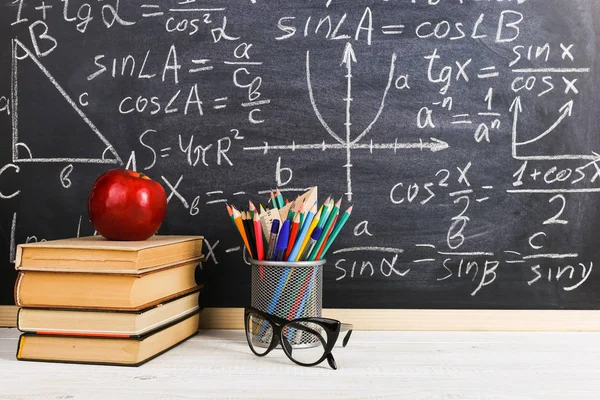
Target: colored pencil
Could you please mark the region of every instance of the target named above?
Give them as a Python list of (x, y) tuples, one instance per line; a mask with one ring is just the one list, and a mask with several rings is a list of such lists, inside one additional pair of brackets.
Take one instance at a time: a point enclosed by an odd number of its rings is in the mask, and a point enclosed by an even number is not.
[(316, 255), (315, 261), (316, 260), (320, 260), (322, 256), (322, 253), (328, 238), (329, 238), (333, 230), (338, 219), (339, 213), (338, 211), (333, 221), (333, 223), (326, 235), (325, 240), (322, 244), (320, 248), (318, 249), (314, 248), (319, 251)]
[(276, 189), (275, 198), (276, 199), (278, 206), (278, 208), (282, 208), (285, 206), (285, 202), (281, 193), (279, 189), (278, 188)]
[(296, 314), (294, 318), (299, 318), (302, 314), (307, 303), (309, 297), (312, 290), (312, 287), (314, 284), (318, 269), (318, 267), (314, 268), (311, 275), (310, 274), (310, 279), (307, 287), (302, 296), (302, 300), (296, 312)]
[(286, 284), (290, 273), (290, 269), (284, 269), (280, 278), (272, 298), (270, 302), (268, 307), (267, 312), (272, 314), (274, 311), (282, 291)]
[(338, 212), (341, 205), (341, 198), (335, 205), (331, 213), (330, 213), (327, 221), (323, 228), (321, 236), (314, 247), (313, 251), (311, 253), (308, 258), (309, 261), (313, 261), (317, 260), (317, 254), (319, 250), (324, 244), (326, 239), (326, 235), (331, 229)]
[(233, 216), (233, 211), (232, 207), (227, 204), (226, 203), (226, 208), (229, 216), (232, 222), (235, 224)]
[(274, 254), (276, 246), (277, 238), (279, 231), (279, 225), (280, 221), (278, 220), (273, 220), (273, 222), (271, 228), (269, 243), (268, 250), (266, 257), (266, 260), (272, 261), (274, 258)]
[(277, 261), (283, 261), (286, 250), (288, 246), (289, 235), (290, 231), (290, 220), (285, 220), (280, 230), (279, 235), (275, 249), (275, 255), (274, 259)]
[(322, 230), (322, 228), (317, 226), (312, 233), (310, 239), (308, 243), (305, 247), (300, 258), (300, 261), (306, 261), (308, 256), (313, 249), (317, 241), (321, 234)]
[(322, 253), (323, 258), (334, 241), (348, 219), (352, 212), (353, 207), (351, 205), (342, 216), (329, 237)]
[(244, 224), (245, 229), (248, 236), (248, 240), (250, 245), (251, 254), (257, 255), (255, 234), (252, 220), (250, 217), (250, 212), (246, 211), (243, 212), (242, 213), (242, 217)]
[(278, 204), (274, 194), (272, 190), (270, 193), (270, 197), (269, 201), (271, 204), (272, 208), (279, 209)]
[[(255, 249), (256, 247), (257, 260), (265, 260), (264, 247), (264, 241), (262, 231), (262, 227), (258, 213), (255, 213), (252, 222), (254, 234), (254, 239), (256, 244)], [(261, 264), (259, 267), (259, 276), (261, 280), (264, 279), (264, 268)]]
[(253, 201), (249, 201), (249, 209), (251, 216), (252, 220), (254, 220), (254, 216), (256, 213), (256, 208), (252, 202)]
[(329, 217), (330, 213), (334, 206), (334, 202), (329, 198), (328, 199), (324, 204), (325, 204), (325, 208), (320, 222), (319, 223), (318, 227), (319, 227), (323, 228)]
[(253, 219), (254, 232), (257, 254), (257, 260), (264, 260), (264, 244), (262, 232), (262, 228), (259, 217), (258, 213), (255, 213)]
[(300, 204), (300, 202), (296, 200), (295, 200), (288, 212), (287, 219), (291, 221), (289, 222), (293, 222), (295, 215)]
[(252, 258), (253, 258), (253, 254), (252, 254), (250, 245), (249, 244), (248, 237), (246, 234), (240, 211), (238, 211), (234, 206), (233, 208), (233, 212), (234, 222), (236, 225), (240, 234), (249, 253)]
[(299, 229), (301, 230), (303, 226), (305, 215), (306, 214), (308, 205), (306, 201), (303, 201), (298, 213), (300, 216), (299, 224)]
[(298, 261), (298, 257), (300, 256), (300, 251), (306, 237), (307, 237), (309, 229), (311, 225), (317, 211), (317, 204), (316, 202), (306, 214), (305, 220), (301, 230), (297, 237), (291, 253), (287, 261)]
[(290, 231), (290, 235), (284, 259), (289, 261), (289, 256), (291, 252), (297, 236), (299, 228), (300, 215), (301, 214), (297, 213), (293, 221)]
[[(302, 279), (300, 276), (296, 277), (296, 283), (295, 288), (291, 289), (291, 293), (297, 293), (297, 294), (294, 300), (290, 300), (291, 304), (286, 305), (288, 310), (287, 319), (290, 320), (294, 319), (297, 311), (299, 307), (310, 282), (312, 274), (310, 269), (306, 269), (306, 271), (298, 270), (298, 276), (304, 273), (307, 275)], [(289, 335), (293, 334), (293, 328), (288, 331)]]
[[(321, 210), (319, 210), (319, 211), (312, 219), (312, 220), (309, 225), (299, 250), (298, 255), (296, 259), (296, 261), (300, 261), (302, 260), (302, 256), (307, 245), (311, 238), (312, 233), (317, 226), (321, 216)], [(314, 207), (313, 205), (314, 210), (315, 208), (316, 210), (316, 202)]]

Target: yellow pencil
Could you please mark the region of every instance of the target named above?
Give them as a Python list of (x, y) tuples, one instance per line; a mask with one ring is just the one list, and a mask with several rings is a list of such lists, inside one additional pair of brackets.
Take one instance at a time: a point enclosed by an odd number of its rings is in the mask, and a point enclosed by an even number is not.
[(320, 211), (316, 214), (311, 223), (309, 226), (308, 232), (305, 236), (299, 251), (298, 254), (296, 261), (300, 261), (300, 258), (303, 253), (305, 248), (310, 240), (313, 231), (316, 227), (317, 226), (321, 216), (322, 212), (322, 207)]

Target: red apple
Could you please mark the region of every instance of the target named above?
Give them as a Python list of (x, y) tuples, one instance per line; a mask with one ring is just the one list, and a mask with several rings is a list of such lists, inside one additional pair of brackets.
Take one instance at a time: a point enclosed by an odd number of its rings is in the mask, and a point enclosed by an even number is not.
[(88, 201), (88, 210), (90, 221), (98, 233), (110, 240), (120, 240), (124, 241), (145, 240), (154, 235), (160, 227), (165, 217), (167, 205), (167, 198), (164, 188), (157, 182), (151, 179), (146, 174), (124, 169), (113, 169), (104, 173), (97, 179), (92, 188)]

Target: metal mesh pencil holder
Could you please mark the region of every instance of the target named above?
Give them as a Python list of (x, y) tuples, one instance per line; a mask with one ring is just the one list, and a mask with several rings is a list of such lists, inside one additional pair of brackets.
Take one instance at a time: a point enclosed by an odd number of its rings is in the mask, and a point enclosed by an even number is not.
[[(252, 266), (251, 293), (251, 306), (266, 313), (289, 320), (308, 317), (322, 317), (322, 309), (323, 266), (327, 260), (291, 262), (267, 261), (250, 260)], [(295, 334), (293, 340), (292, 345), (310, 345), (312, 341), (300, 335)]]

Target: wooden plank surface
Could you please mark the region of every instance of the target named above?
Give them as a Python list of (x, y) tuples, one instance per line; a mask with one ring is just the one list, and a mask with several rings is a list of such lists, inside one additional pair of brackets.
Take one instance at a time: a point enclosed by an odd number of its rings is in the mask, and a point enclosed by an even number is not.
[[(354, 309), (323, 309), (323, 316), (354, 324), (355, 330), (402, 331), (558, 331), (586, 331), (595, 332), (600, 331), (600, 311), (592, 310), (586, 310), (580, 311), (568, 310), (376, 310)], [(243, 309), (229, 308), (206, 308), (202, 314), (201, 323), (201, 328), (226, 329), (243, 329)]]
[(27, 362), (14, 360), (18, 334), (15, 329), (0, 329), (0, 399), (157, 399), (236, 398), (293, 399), (360, 399), (365, 398), (449, 400), (454, 399), (536, 399), (553, 400), (576, 399), (597, 399), (600, 392), (600, 333), (382, 332), (355, 332), (346, 348), (336, 347), (334, 353), (339, 369), (335, 372), (325, 364), (318, 367), (306, 368), (294, 365), (278, 350), (263, 358), (255, 357), (248, 348), (242, 331), (206, 330), (158, 358), (138, 368)]
[(0, 327), (16, 327), (16, 322), (17, 312), (18, 308), (15, 306), (0, 306)]
[[(578, 332), (583, 331), (596, 332), (600, 331), (600, 311), (592, 310), (577, 311), (561, 310), (372, 310), (350, 309), (323, 309), (324, 316), (355, 324), (355, 330), (404, 331), (572, 331)], [(202, 329), (243, 329), (243, 308), (206, 308), (203, 312), (200, 323)], [(16, 318), (17, 308), (13, 306), (0, 306), (0, 327), (16, 327)]]

